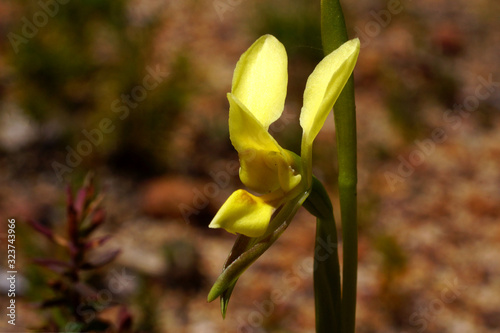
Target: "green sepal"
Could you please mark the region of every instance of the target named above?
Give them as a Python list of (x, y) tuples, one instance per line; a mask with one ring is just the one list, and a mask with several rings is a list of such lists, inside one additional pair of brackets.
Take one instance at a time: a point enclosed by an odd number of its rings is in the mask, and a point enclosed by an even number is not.
[[(253, 243), (255, 239), (239, 234), (223, 266), (223, 272), (250, 247)], [(217, 298), (218, 296), (223, 295), (225, 290), (230, 288), (225, 285), (222, 285), (222, 290), (219, 289), (217, 284), (214, 284), (209, 293), (207, 299), (208, 302), (211, 302)], [(223, 316), (225, 316), (225, 311), (227, 308), (228, 299), (223, 307), (222, 302), (222, 298), (221, 300), (221, 305)], [(235, 280), (231, 289), (231, 292), (226, 293), (227, 300), (230, 296), (236, 282)]]
[(220, 295), (220, 299), (221, 313), (224, 320), (227, 312), (227, 310), (229, 301), (236, 284), (237, 280), (237, 279)]
[[(226, 262), (227, 264), (215, 282), (208, 295), (208, 303), (221, 296), (221, 309), (223, 317), (225, 316), (230, 296), (238, 279), (244, 271), (264, 253), (281, 235), (289, 225), (294, 215), (309, 195), (309, 191), (305, 191), (286, 203), (278, 212), (271, 222), (268, 231), (262, 237), (244, 239), (245, 236), (239, 236)], [(244, 246), (244, 241), (248, 241), (248, 245)]]

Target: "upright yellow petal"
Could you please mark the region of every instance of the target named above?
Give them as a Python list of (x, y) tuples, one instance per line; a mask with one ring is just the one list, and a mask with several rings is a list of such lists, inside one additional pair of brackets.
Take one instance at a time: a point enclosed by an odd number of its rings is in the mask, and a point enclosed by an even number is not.
[(287, 56), (285, 48), (274, 36), (268, 35), (264, 35), (257, 40), (240, 58), (236, 66), (234, 73), (231, 92), (241, 101), (262, 125), (267, 130), (270, 124), (279, 118), (284, 109), (284, 105), (287, 89)]
[(308, 79), (304, 93), (304, 102), (300, 117), (300, 123), (303, 130), (303, 144), (311, 145), (317, 135), (322, 127), (329, 113), (342, 90), (351, 74), (356, 63), (360, 48), (360, 40), (356, 38), (345, 43), (327, 56), (318, 64)]
[(259, 197), (253, 195), (243, 190), (237, 190), (229, 197), (220, 209), (210, 224), (209, 228), (222, 228), (231, 233), (238, 233), (250, 237), (258, 237), (265, 233), (275, 208), (271, 205), (267, 203)]

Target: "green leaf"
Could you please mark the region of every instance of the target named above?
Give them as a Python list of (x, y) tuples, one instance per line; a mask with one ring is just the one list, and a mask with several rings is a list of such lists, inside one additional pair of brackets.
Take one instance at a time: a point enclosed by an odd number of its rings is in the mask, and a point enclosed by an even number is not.
[(328, 333), (335, 329), (334, 332), (340, 332), (342, 325), (341, 289), (340, 270), (338, 254), (337, 232), (333, 212), (333, 208), (327, 192), (319, 180), (313, 176), (312, 189), (308, 198), (304, 203), (304, 207), (312, 214), (317, 217), (316, 241), (315, 245), (314, 266), (314, 280), (316, 323), (316, 333)]

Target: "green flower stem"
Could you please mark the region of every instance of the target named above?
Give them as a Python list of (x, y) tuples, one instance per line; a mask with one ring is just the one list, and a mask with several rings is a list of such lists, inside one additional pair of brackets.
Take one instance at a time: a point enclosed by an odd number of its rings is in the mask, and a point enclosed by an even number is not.
[[(334, 106), (334, 115), (336, 130), (339, 170), (338, 178), (341, 214), (343, 247), (342, 297), (342, 305), (343, 333), (353, 333), (355, 329), (355, 322), (357, 275), (357, 202), (356, 195), (357, 173), (357, 151), (355, 106), (353, 78), (352, 74)], [(344, 43), (348, 39), (346, 26), (339, 0), (321, 0), (321, 25), (323, 49), (325, 56)]]
[(326, 56), (339, 47), (348, 40), (347, 30), (341, 5), (339, 0), (321, 0), (321, 35), (324, 54)]
[(304, 207), (312, 214), (317, 217), (316, 239), (314, 261), (314, 280), (315, 300), (316, 322), (316, 332), (321, 333), (340, 332), (342, 327), (341, 308), (341, 292), (340, 271), (337, 246), (337, 232), (333, 212), (333, 208), (327, 192), (319, 181), (314, 176), (313, 180), (311, 193), (308, 198), (304, 203)]

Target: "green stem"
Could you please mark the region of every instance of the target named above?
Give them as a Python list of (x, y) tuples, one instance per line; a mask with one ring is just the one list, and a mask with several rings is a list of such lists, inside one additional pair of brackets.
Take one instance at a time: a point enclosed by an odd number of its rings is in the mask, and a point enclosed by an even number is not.
[[(343, 333), (355, 333), (356, 290), (357, 284), (357, 202), (356, 195), (357, 173), (357, 155), (356, 122), (353, 76), (351, 76), (339, 97), (334, 107), (334, 115), (336, 130), (339, 170), (338, 178), (341, 214), (343, 247), (342, 297), (342, 305)], [(321, 0), (321, 25), (323, 48), (325, 56), (347, 41), (347, 31), (341, 6), (339, 0)]]
[(339, 0), (321, 0), (321, 35), (324, 54), (325, 56), (332, 52), (348, 40), (347, 30), (341, 5)]
[(319, 181), (313, 177), (312, 189), (311, 193), (303, 206), (317, 218), (316, 240), (315, 244), (314, 261), (314, 280), (316, 323), (316, 333), (331, 333), (333, 328), (335, 332), (340, 332), (342, 327), (341, 308), (341, 294), (340, 271), (338, 256), (337, 232), (333, 212), (333, 208), (327, 192)]

